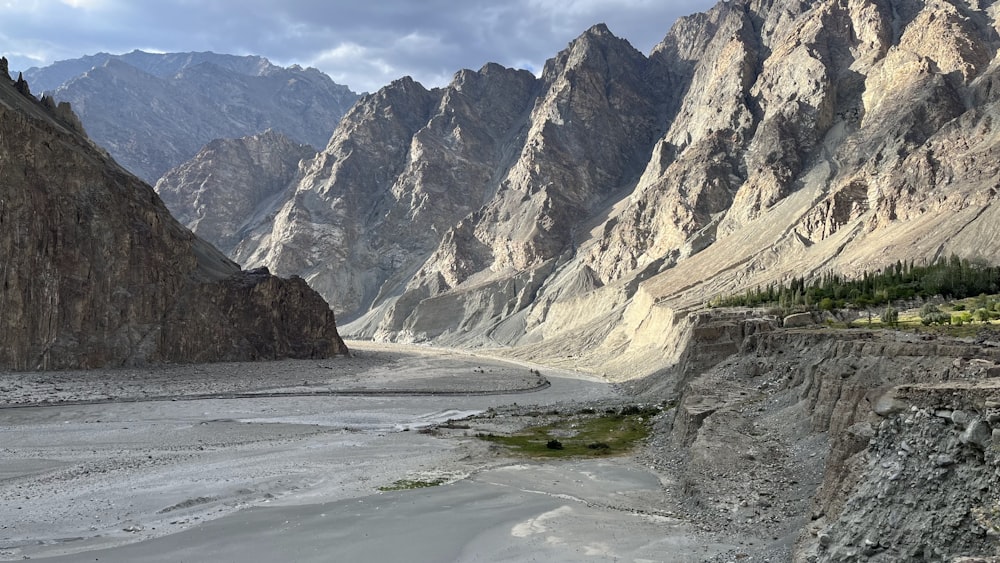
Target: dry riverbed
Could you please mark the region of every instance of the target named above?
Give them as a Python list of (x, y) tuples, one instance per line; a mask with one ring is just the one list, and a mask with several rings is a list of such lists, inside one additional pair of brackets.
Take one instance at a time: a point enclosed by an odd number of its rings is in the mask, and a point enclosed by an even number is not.
[[(0, 559), (47, 558), (52, 561), (318, 561), (341, 560), (392, 561), (597, 560), (698, 561), (731, 547), (703, 537), (662, 509), (663, 479), (627, 456), (588, 460), (524, 461), (510, 457), (496, 445), (476, 438), (475, 433), (513, 431), (531, 422), (532, 411), (572, 411), (582, 406), (619, 405), (625, 401), (607, 384), (586, 376), (451, 351), (355, 344), (353, 357), (311, 361), (161, 367), (156, 369), (0, 375)], [(440, 483), (428, 488), (391, 490), (396, 483)]]

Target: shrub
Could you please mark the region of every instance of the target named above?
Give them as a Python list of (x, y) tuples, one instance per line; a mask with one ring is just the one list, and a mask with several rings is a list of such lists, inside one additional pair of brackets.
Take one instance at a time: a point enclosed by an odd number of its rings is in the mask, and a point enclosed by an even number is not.
[(563, 450), (563, 444), (559, 440), (553, 439), (547, 442), (546, 446), (548, 449), (559, 450)]
[(989, 311), (985, 308), (981, 308), (976, 310), (974, 314), (974, 318), (978, 321), (985, 323), (989, 322), (991, 316)]
[(946, 313), (938, 312), (934, 312), (921, 317), (922, 324), (926, 326), (933, 325), (951, 324), (952, 320), (952, 316)]

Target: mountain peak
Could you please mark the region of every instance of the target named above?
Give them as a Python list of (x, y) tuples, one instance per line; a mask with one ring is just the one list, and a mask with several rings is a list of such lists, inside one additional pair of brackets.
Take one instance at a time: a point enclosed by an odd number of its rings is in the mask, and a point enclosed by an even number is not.
[(604, 22), (594, 25), (568, 44), (567, 48), (562, 51), (555, 57), (546, 61), (542, 76), (548, 80), (553, 80), (560, 75), (572, 69), (594, 67), (612, 76), (617, 76), (626, 71), (620, 68), (624, 65), (629, 67), (645, 64), (646, 56), (633, 47), (628, 41), (613, 34)]
[(613, 45), (624, 44), (631, 47), (628, 41), (615, 35), (605, 23), (599, 23), (590, 27), (571, 42), (568, 47), (570, 50), (574, 50), (580, 46), (601, 45)]
[(594, 36), (607, 36), (614, 37), (614, 35), (605, 23), (601, 22), (594, 25), (585, 31), (583, 35)]

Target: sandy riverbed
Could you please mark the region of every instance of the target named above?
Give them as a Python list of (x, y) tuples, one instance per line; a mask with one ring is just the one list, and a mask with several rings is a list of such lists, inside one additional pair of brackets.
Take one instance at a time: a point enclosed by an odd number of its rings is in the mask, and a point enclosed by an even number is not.
[[(534, 408), (621, 400), (609, 385), (584, 375), (542, 369), (456, 352), (355, 344), (356, 356), (321, 361), (181, 366), (143, 370), (0, 375), (0, 488), (0, 559), (49, 558), (54, 561), (332, 561), (450, 561), (591, 560), (698, 561), (727, 547), (700, 537), (660, 509), (661, 479), (629, 458), (536, 464), (507, 459), (473, 436), (475, 428), (453, 428), (432, 435), (420, 429), (514, 403)], [(380, 492), (378, 488), (403, 479), (446, 478), (447, 485), (421, 490)], [(520, 423), (500, 416), (490, 420), (491, 429)]]

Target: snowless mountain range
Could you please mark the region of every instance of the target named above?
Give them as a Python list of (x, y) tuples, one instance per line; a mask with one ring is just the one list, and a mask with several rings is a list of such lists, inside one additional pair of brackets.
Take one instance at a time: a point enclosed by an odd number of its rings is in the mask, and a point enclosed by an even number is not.
[[(195, 119), (219, 138), (161, 176), (166, 164), (147, 169), (162, 197), (183, 222), (247, 267), (266, 266), (278, 274), (302, 276), (333, 305), (348, 335), (383, 340), (481, 346), (514, 345), (630, 376), (659, 366), (686, 313), (720, 294), (798, 276), (835, 272), (848, 276), (900, 260), (929, 260), (948, 254), (997, 260), (995, 142), (997, 18), (992, 5), (912, 0), (796, 2), (749, 0), (721, 3), (706, 13), (683, 17), (647, 56), (600, 24), (588, 30), (548, 61), (540, 76), (494, 64), (457, 72), (448, 87), (428, 89), (406, 77), (357, 100), (330, 136), (269, 130), (264, 117), (247, 138)], [(27, 73), (74, 103), (91, 135), (113, 153), (123, 142), (101, 140), (96, 123), (120, 124), (106, 106), (123, 107), (118, 86), (147, 100), (179, 80), (201, 83), (198, 92), (259, 91), (273, 80), (347, 93), (318, 77), (319, 71), (273, 67), (265, 59), (205, 54), (152, 55), (136, 52), (121, 56), (99, 55)], [(137, 155), (171, 146), (171, 142), (142, 142), (164, 133), (150, 120), (127, 142)], [(324, 107), (334, 123), (334, 103), (285, 103), (283, 89), (267, 94), (265, 106)], [(212, 100), (247, 99), (247, 95), (217, 95)], [(246, 115), (249, 99), (232, 114)]]
[[(812, 2), (741, 0), (681, 19), (647, 56), (597, 24), (549, 60), (540, 76), (495, 65), (457, 72), (448, 87), (428, 89), (406, 77), (358, 100), (318, 156), (302, 161), (293, 178), (278, 173), (272, 188), (236, 217), (224, 205), (202, 211), (188, 223), (223, 233), (235, 261), (302, 276), (332, 303), (350, 335), (387, 340), (466, 345), (519, 345), (626, 375), (644, 354), (657, 366), (684, 313), (719, 294), (774, 281), (832, 271), (849, 275), (904, 259), (928, 260), (951, 253), (997, 261), (997, 135), (992, 126), (997, 106), (997, 20), (995, 7), (956, 1), (889, 0)], [(160, 181), (158, 191), (182, 202), (175, 210), (185, 216), (209, 187), (233, 200), (250, 178), (234, 180), (216, 146)], [(283, 171), (302, 155), (292, 150)]]
[(71, 103), (89, 135), (127, 169), (152, 185), (168, 170), (192, 158), (206, 143), (219, 138), (236, 138), (259, 133), (271, 128), (301, 142), (323, 147), (340, 118), (357, 101), (357, 95), (316, 69), (294, 66), (285, 68), (274, 65), (262, 57), (223, 55), (208, 52), (158, 54), (134, 51), (123, 55), (101, 53), (24, 71), (23, 77), (35, 92), (47, 92), (57, 100)]

